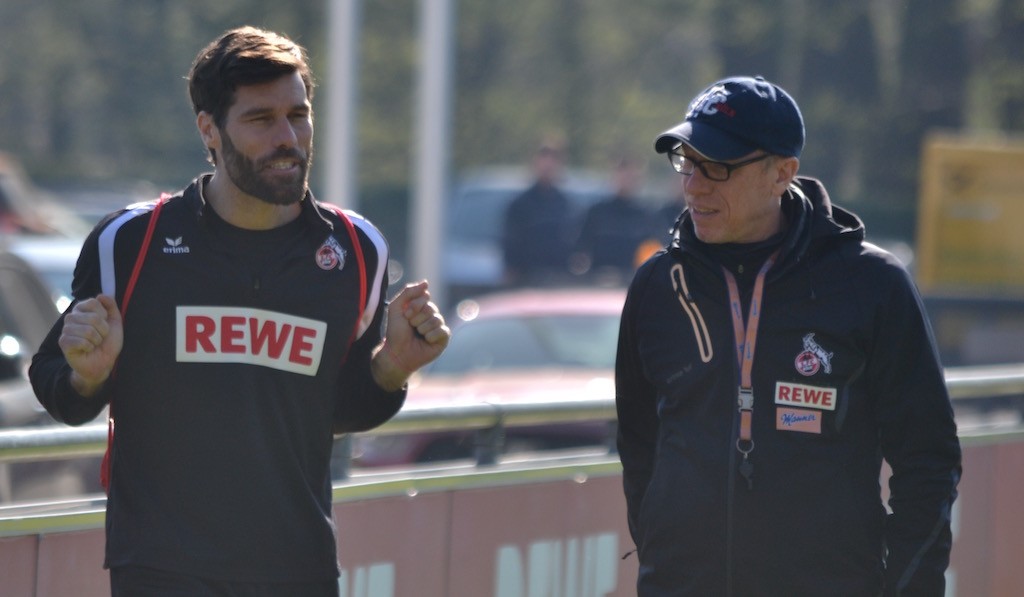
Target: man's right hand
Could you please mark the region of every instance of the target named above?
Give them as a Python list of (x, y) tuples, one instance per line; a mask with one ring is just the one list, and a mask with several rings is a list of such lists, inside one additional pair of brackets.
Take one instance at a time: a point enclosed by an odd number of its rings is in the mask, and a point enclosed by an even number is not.
[(78, 302), (66, 316), (58, 343), (72, 370), (70, 381), (76, 392), (87, 397), (96, 393), (109, 376), (115, 364), (123, 345), (123, 330), (121, 314), (113, 298), (102, 294), (94, 298)]

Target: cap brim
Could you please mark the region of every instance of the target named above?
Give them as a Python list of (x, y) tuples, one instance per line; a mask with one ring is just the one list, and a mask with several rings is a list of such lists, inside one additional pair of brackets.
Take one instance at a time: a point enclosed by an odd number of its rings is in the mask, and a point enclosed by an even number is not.
[(700, 154), (712, 160), (725, 161), (736, 159), (754, 152), (757, 148), (722, 130), (698, 121), (685, 121), (675, 127), (664, 132), (655, 140), (655, 150), (659, 153), (667, 153), (680, 144), (685, 144)]

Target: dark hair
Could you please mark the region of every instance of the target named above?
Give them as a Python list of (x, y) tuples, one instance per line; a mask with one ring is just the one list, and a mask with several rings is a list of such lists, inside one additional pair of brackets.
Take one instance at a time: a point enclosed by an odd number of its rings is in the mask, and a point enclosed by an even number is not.
[(308, 99), (312, 100), (315, 85), (304, 48), (283, 35), (249, 26), (228, 30), (202, 50), (196, 57), (189, 72), (188, 81), (189, 92), (195, 113), (208, 112), (218, 128), (223, 128), (228, 110), (234, 104), (236, 90), (241, 86), (265, 83), (295, 72), (299, 73), (305, 86)]

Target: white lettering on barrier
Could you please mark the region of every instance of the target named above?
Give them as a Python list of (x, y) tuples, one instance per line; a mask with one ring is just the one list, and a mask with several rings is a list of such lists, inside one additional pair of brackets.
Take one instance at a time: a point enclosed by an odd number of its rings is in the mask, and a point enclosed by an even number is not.
[(609, 532), (578, 538), (574, 537), (563, 540), (546, 540), (533, 542), (528, 546), (525, 570), (523, 554), (518, 545), (504, 545), (499, 547), (496, 556), (496, 571), (494, 597), (602, 597), (615, 590), (617, 584), (618, 558), (618, 533)]
[(394, 597), (395, 577), (395, 564), (391, 562), (375, 563), (367, 567), (356, 567), (350, 575), (348, 569), (342, 569), (338, 582), (340, 597)]

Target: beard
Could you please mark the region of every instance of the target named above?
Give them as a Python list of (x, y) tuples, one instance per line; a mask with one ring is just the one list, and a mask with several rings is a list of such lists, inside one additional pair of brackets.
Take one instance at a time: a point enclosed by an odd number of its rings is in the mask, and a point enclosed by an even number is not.
[[(311, 163), (311, 153), (304, 152), (297, 148), (288, 149), (282, 148), (268, 156), (257, 160), (252, 160), (238, 151), (227, 134), (222, 131), (222, 151), (225, 170), (230, 180), (243, 192), (262, 201), (274, 205), (288, 205), (297, 203), (304, 198), (308, 190), (308, 174)], [(293, 158), (298, 161), (300, 172), (293, 180), (282, 181), (260, 176), (266, 165), (282, 158)]]

